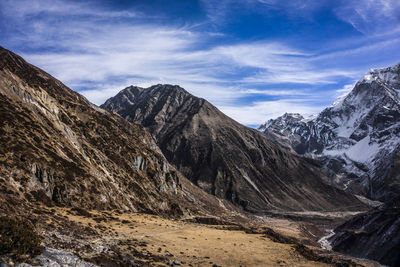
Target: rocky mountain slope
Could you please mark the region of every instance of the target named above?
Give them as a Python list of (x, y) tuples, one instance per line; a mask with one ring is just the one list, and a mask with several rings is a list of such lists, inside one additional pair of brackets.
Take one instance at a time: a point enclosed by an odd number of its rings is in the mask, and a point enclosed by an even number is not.
[(0, 178), (1, 182), (0, 195), (0, 213), (8, 214), (38, 201), (42, 203), (94, 209), (117, 209), (129, 211), (142, 211), (179, 216), (186, 212), (206, 209), (212, 213), (213, 208), (224, 214), (220, 202), (197, 188), (188, 181), (168, 163), (150, 135), (142, 126), (127, 121), (118, 116), (89, 103), (86, 99), (43, 71), (29, 64), (20, 57), (5, 49), (0, 48)]
[(179, 86), (165, 85), (156, 85), (149, 88), (143, 88), (131, 86), (123, 90), (114, 97), (106, 101), (101, 107), (114, 111), (130, 121), (140, 123), (153, 135), (166, 158), (180, 171), (193, 182), (206, 191), (219, 197), (224, 198), (250, 211), (259, 212), (276, 209), (295, 210), (322, 210), (357, 209), (362, 206), (356, 198), (330, 186), (324, 183), (320, 170), (315, 166), (283, 149), (257, 130), (245, 127), (225, 115), (207, 101), (192, 95)]
[[(285, 236), (295, 233), (304, 243), (303, 224), (296, 221), (297, 226), (278, 233), (269, 228), (285, 229), (294, 223), (280, 219), (273, 220), (247, 214), (237, 209), (229, 202), (210, 195), (194, 185), (168, 163), (148, 132), (140, 125), (126, 121), (116, 114), (102, 109), (88, 102), (85, 98), (69, 89), (59, 81), (7, 50), (0, 47), (0, 221), (3, 234), (0, 238), (0, 266), (46, 266), (78, 264), (84, 266), (163, 266), (171, 261), (198, 264), (212, 264), (209, 260), (234, 265), (238, 263), (277, 264), (284, 258), (286, 263), (295, 266), (324, 266), (328, 263), (346, 264), (354, 262), (338, 254), (321, 256), (319, 251), (305, 247), (299, 240)], [(339, 203), (341, 209), (355, 199), (336, 190), (327, 191), (327, 201), (334, 203), (337, 197), (345, 197)], [(260, 252), (256, 257), (242, 250), (243, 240), (254, 243), (254, 248)], [(198, 223), (213, 224), (208, 227), (200, 227)], [(227, 253), (225, 249), (232, 251), (235, 255)]]
[(371, 198), (386, 201), (400, 194), (400, 175), (389, 175), (392, 168), (397, 168), (395, 158), (400, 146), (400, 63), (392, 67), (373, 70), (358, 81), (353, 90), (346, 96), (314, 117), (305, 119), (299, 114), (286, 114), (274, 120), (270, 120), (258, 129), (298, 154), (320, 159), (328, 173), (332, 182), (343, 189), (356, 193), (365, 195)]
[(373, 259), (378, 261), (387, 266), (400, 266), (400, 196), (384, 205), (364, 214), (356, 216), (342, 225), (335, 229), (335, 235), (329, 240), (334, 250), (348, 254), (356, 257)]
[[(221, 223), (232, 220), (236, 224), (246, 224), (251, 220), (229, 202), (215, 198), (195, 186), (169, 164), (150, 135), (142, 126), (127, 121), (117, 115), (89, 103), (84, 97), (68, 88), (59, 81), (12, 52), (0, 47), (0, 223), (15, 218), (24, 223), (15, 227), (0, 239), (0, 265), (11, 266), (22, 260), (36, 265), (43, 261), (49, 266), (62, 257), (61, 265), (68, 265), (78, 261), (78, 257), (103, 266), (141, 266), (153, 261), (163, 265), (168, 259), (167, 252), (157, 251), (155, 255), (146, 250), (140, 250), (145, 244), (133, 236), (128, 238), (112, 229), (106, 229), (113, 220), (118, 230), (123, 225), (137, 235), (136, 220), (118, 219), (121, 214), (136, 214), (136, 211), (170, 217), (174, 220), (181, 218), (188, 220)], [(27, 248), (39, 251), (29, 235), (34, 229), (39, 236), (41, 245), (46, 246), (45, 253), (35, 260), (28, 257)], [(160, 224), (158, 231), (171, 232), (168, 227)], [(25, 226), (32, 228), (28, 232)], [(144, 223), (144, 230), (149, 232)]]

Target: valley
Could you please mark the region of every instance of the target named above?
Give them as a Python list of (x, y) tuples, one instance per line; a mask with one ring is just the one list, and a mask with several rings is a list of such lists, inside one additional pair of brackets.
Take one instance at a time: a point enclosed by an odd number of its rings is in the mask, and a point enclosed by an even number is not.
[(35, 218), (38, 232), (47, 236), (45, 246), (72, 252), (85, 262), (90, 262), (103, 266), (111, 264), (134, 266), (167, 266), (172, 262), (180, 263), (184, 266), (252, 266), (260, 266), (266, 263), (270, 266), (330, 266), (335, 263), (348, 264), (355, 266), (379, 266), (374, 262), (352, 258), (330, 252), (326, 252), (311, 246), (309, 251), (299, 246), (301, 240), (307, 240), (302, 223), (285, 219), (269, 218), (257, 218), (242, 225), (227, 221), (209, 220), (207, 224), (195, 223), (196, 217), (183, 218), (178, 220), (165, 218), (155, 215), (139, 213), (129, 213), (117, 210), (110, 211), (87, 210), (76, 208), (66, 208), (41, 206), (34, 210), (32, 216)]
[[(399, 258), (393, 255), (399, 245), (399, 202), (380, 202), (331, 185), (330, 178), (318, 160), (297, 154), (264, 133), (242, 125), (227, 116), (206, 100), (192, 95), (179, 86), (159, 84), (148, 88), (129, 86), (99, 108), (78, 93), (73, 91), (49, 74), (27, 62), (21, 57), (4, 48), (0, 48), (0, 218), (2, 224), (0, 236), (0, 262), (6, 266), (153, 266), (179, 265), (191, 266), (380, 266), (373, 260), (386, 261), (394, 267)], [(388, 195), (396, 193), (397, 176), (397, 157), (388, 174), (387, 183), (395, 185)], [(372, 251), (384, 244), (382, 253), (364, 253), (363, 244), (368, 244)], [(374, 234), (378, 231), (385, 233), (384, 237)], [(381, 219), (383, 226), (373, 223)]]

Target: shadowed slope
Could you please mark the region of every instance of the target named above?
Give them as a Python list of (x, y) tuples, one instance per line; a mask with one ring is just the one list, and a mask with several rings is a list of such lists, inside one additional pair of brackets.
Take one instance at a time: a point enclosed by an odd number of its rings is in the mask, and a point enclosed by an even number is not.
[(168, 160), (188, 178), (206, 191), (220, 197), (227, 199), (249, 211), (258, 212), (274, 209), (299, 210), (323, 210), (356, 209), (362, 207), (358, 200), (342, 191), (329, 186), (322, 181), (323, 177), (318, 168), (295, 156), (274, 143), (263, 134), (240, 124), (225, 115), (207, 101), (193, 96), (179, 86), (165, 85), (157, 85), (146, 89), (132, 86), (125, 89), (115, 96), (104, 103), (102, 107), (118, 112), (121, 116), (133, 122), (139, 123), (146, 127), (155, 138), (159, 146)]

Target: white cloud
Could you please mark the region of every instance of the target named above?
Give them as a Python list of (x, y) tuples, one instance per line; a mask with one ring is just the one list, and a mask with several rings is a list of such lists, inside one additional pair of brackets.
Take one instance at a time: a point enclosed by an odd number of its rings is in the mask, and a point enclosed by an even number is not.
[[(357, 46), (351, 45), (347, 47), (342, 47), (341, 49), (313, 57), (311, 61), (315, 62), (322, 61), (330, 61), (336, 59), (347, 59), (350, 57), (354, 58), (359, 57), (367, 57), (373, 55), (377, 53), (382, 53), (382, 51), (396, 47), (400, 44), (400, 38), (397, 36), (390, 36), (390, 39), (378, 40), (374, 42), (366, 42), (366, 44), (357, 44)], [(363, 38), (359, 41), (365, 41)]]
[(305, 116), (310, 116), (319, 113), (325, 107), (321, 106), (315, 104), (317, 103), (309, 103), (309, 99), (300, 99), (296, 100), (290, 99), (283, 99), (275, 101), (270, 101), (256, 102), (251, 105), (245, 106), (221, 106), (220, 110), (229, 116), (233, 118), (239, 122), (246, 125), (259, 125), (269, 119), (275, 118), (281, 115), (286, 112), (293, 113), (299, 113)]
[(336, 99), (333, 104), (334, 105), (336, 105), (344, 100), (349, 93), (351, 92), (355, 85), (355, 83), (351, 84), (347, 84), (345, 85), (340, 89), (336, 90), (336, 95), (335, 93)]
[(255, 42), (253, 43), (239, 44), (216, 47), (212, 52), (231, 59), (233, 61), (240, 66), (244, 66), (265, 69), (276, 69), (290, 71), (297, 70), (304, 67), (304, 57), (310, 55), (280, 43), (266, 42)]
[[(104, 10), (92, 4), (61, 1), (30, 1), (26, 0), (10, 1), (0, 1), (0, 8), (3, 16), (18, 28), (8, 42), (16, 44), (23, 43), (33, 49), (23, 54), (28, 61), (44, 69), (65, 83), (73, 89), (78, 90), (94, 103), (100, 104), (123, 88), (132, 84), (145, 87), (159, 83), (178, 84), (197, 96), (205, 98), (242, 123), (257, 124), (286, 112), (299, 112), (305, 114), (311, 114), (320, 109), (318, 98), (312, 91), (304, 89), (304, 85), (335, 84), (339, 80), (357, 80), (361, 72), (331, 66), (326, 62), (335, 62), (354, 54), (361, 55), (379, 50), (382, 44), (369, 45), (356, 49), (346, 47), (323, 53), (318, 56), (282, 42), (268, 40), (240, 42), (222, 45), (208, 42), (211, 38), (224, 38), (224, 34), (217, 32), (198, 32), (194, 30), (199, 25), (168, 26), (141, 20), (144, 15), (131, 10), (122, 12)], [(240, 100), (251, 95), (258, 95), (265, 98), (271, 96), (279, 100), (251, 103), (245, 107), (240, 104)], [(311, 2), (295, 1), (291, 4), (309, 12), (316, 8)], [(280, 8), (287, 8), (280, 1), (264, 0), (263, 5), (276, 5)], [(293, 85), (284, 90), (276, 89), (264, 89), (280, 83)], [(43, 47), (49, 48), (44, 52), (38, 52)], [(220, 12), (216, 3), (214, 12)], [(206, 47), (198, 45), (208, 43)]]
[(265, 83), (265, 81), (272, 83), (278, 84), (282, 83), (305, 84), (331, 84), (336, 83), (338, 77), (342, 77), (353, 78), (357, 77), (358, 72), (330, 69), (321, 70), (313, 69), (297, 69), (289, 70), (285, 71), (277, 69), (269, 69), (269, 71), (261, 72), (249, 77), (244, 78), (242, 81), (248, 83)]
[(16, 17), (24, 19), (32, 15), (40, 14), (44, 15), (48, 14), (64, 16), (91, 16), (111, 18), (119, 18), (121, 17), (128, 18), (144, 16), (138, 12), (126, 11), (108, 11), (102, 10), (92, 2), (91, 4), (82, 2), (73, 2), (75, 3), (59, 0), (17, 0), (19, 1), (11, 0), (2, 0), (1, 7), (1, 13), (6, 14), (11, 14), (14, 18)]
[(344, 85), (341, 89), (336, 90), (336, 91), (339, 95), (339, 97), (345, 96), (346, 95), (354, 88), (355, 84), (348, 84)]
[(241, 93), (251, 95), (257, 95), (276, 96), (302, 96), (309, 95), (312, 93), (306, 92), (303, 90), (272, 90), (268, 89), (266, 90), (250, 89), (246, 89), (248, 90), (244, 90), (240, 91)]

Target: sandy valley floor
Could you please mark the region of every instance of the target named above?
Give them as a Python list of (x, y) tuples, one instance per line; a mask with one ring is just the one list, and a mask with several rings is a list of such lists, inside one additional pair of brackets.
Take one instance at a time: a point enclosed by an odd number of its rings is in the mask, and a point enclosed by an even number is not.
[[(60, 247), (74, 252), (79, 251), (79, 256), (85, 259), (94, 258), (93, 251), (97, 251), (97, 255), (107, 251), (107, 247), (117, 246), (123, 253), (140, 258), (140, 262), (150, 266), (166, 266), (169, 260), (179, 260), (183, 266), (211, 266), (215, 264), (219, 266), (332, 266), (322, 262), (313, 261), (304, 257), (295, 248), (293, 244), (275, 242), (263, 234), (247, 233), (231, 225), (211, 225), (166, 219), (157, 216), (138, 213), (126, 213), (87, 211), (81, 212), (65, 208), (51, 208), (52, 216), (44, 215), (47, 224), (56, 224), (56, 220), (62, 219), (69, 224), (71, 230), (65, 229), (64, 234), (59, 231), (42, 233), (55, 239), (61, 240), (60, 244), (65, 243), (68, 238), (72, 237), (69, 247)], [(296, 228), (296, 224), (283, 219), (270, 219), (268, 224), (275, 225), (278, 232), (285, 232), (286, 227), (289, 231), (288, 235), (300, 237), (300, 233)], [(67, 232), (78, 228), (83, 230), (81, 243), (76, 237), (79, 233), (70, 234)], [(85, 231), (93, 231), (91, 235), (86, 235)], [(46, 244), (54, 247), (56, 243)], [(87, 251), (89, 246), (93, 249)]]

